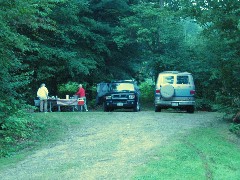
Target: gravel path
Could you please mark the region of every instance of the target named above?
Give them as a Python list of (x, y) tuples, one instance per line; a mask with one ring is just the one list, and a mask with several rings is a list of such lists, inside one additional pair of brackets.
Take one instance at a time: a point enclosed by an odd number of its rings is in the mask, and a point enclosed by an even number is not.
[(166, 143), (171, 143), (171, 138), (186, 135), (191, 128), (214, 125), (218, 119), (219, 114), (215, 113), (197, 112), (193, 114), (170, 112), (166, 112), (156, 113), (152, 111), (143, 111), (138, 113), (128, 112), (113, 112), (109, 113), (99, 112), (89, 112), (87, 116), (87, 120), (80, 129), (70, 129), (69, 133), (64, 141), (49, 145), (49, 147), (37, 151), (12, 167), (5, 170), (0, 170), (0, 179), (21, 180), (40, 179), (97, 179), (131, 179), (133, 176), (137, 167), (145, 163), (148, 158), (152, 158), (157, 148), (162, 146)]

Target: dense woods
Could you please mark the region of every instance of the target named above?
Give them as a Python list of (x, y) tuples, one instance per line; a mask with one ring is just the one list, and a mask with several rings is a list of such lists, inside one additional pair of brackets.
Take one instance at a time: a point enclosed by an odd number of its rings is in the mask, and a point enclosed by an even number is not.
[(0, 65), (1, 69), (0, 74), (1, 97), (0, 108), (0, 136), (7, 138), (6, 132), (10, 132), (14, 123), (17, 127), (28, 126), (22, 111), (32, 105), (37, 89), (42, 82), (46, 83), (51, 95), (61, 95), (60, 89), (67, 84), (84, 83), (89, 93), (89, 100), (96, 98), (93, 90), (97, 83), (117, 79), (128, 79), (133, 78), (145, 86), (149, 79), (154, 79), (159, 71), (172, 70), (189, 71), (194, 75), (199, 109), (218, 110), (229, 112), (239, 112), (240, 102), (240, 6), (239, 0), (197, 0), (193, 1), (185, 0), (40, 0), (0, 0)]

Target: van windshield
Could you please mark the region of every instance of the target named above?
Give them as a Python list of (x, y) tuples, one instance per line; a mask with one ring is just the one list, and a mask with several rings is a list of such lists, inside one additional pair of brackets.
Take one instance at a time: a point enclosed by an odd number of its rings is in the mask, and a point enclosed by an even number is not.
[(177, 76), (177, 84), (188, 84), (189, 82), (189, 77), (187, 76)]

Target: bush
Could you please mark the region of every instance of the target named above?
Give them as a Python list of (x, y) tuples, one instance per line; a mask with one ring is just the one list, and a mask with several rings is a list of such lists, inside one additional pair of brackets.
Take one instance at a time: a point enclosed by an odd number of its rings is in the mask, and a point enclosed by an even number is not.
[(140, 98), (142, 103), (153, 103), (154, 101), (154, 83), (151, 79), (147, 79), (146, 81), (141, 83), (139, 86), (141, 92), (141, 96)]
[(230, 130), (230, 132), (234, 133), (239, 136), (240, 136), (240, 124), (236, 124), (232, 123), (229, 130)]
[[(0, 146), (1, 148), (0, 153), (0, 157), (8, 156), (12, 151), (16, 151), (21, 146), (16, 146), (16, 144), (20, 144), (27, 139), (30, 138), (33, 132), (36, 127), (31, 118), (24, 113), (23, 111), (19, 110), (19, 112), (8, 117), (5, 121), (1, 126), (0, 133)], [(12, 148), (14, 147), (15, 149)]]
[(196, 109), (202, 111), (212, 111), (212, 102), (210, 100), (206, 99), (196, 99)]
[(76, 82), (67, 82), (69, 83), (59, 85), (58, 89), (59, 95), (59, 96), (64, 97), (66, 95), (72, 95), (76, 93), (78, 89), (78, 83)]

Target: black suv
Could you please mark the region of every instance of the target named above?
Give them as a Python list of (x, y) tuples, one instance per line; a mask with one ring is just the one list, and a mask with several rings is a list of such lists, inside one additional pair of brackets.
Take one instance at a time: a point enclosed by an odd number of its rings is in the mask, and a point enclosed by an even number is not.
[(103, 104), (103, 107), (105, 112), (109, 111), (113, 111), (115, 109), (130, 109), (132, 108), (134, 112), (140, 111), (140, 104), (139, 102), (140, 92), (138, 87), (136, 81), (132, 80), (121, 80), (117, 81), (114, 81), (110, 83), (99, 83), (97, 86), (97, 104)]

